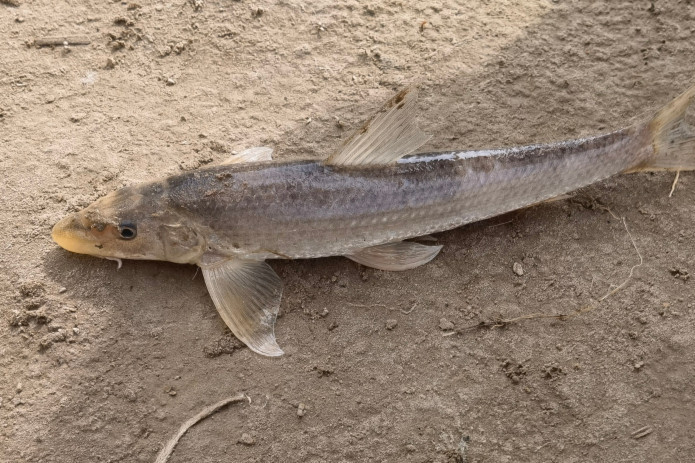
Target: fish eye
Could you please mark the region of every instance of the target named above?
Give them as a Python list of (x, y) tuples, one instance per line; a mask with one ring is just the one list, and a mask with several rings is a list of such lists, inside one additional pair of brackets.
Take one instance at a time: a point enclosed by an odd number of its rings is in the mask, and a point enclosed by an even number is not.
[(123, 224), (119, 226), (119, 233), (122, 239), (129, 240), (134, 238), (137, 234), (136, 228), (134, 225), (130, 224)]

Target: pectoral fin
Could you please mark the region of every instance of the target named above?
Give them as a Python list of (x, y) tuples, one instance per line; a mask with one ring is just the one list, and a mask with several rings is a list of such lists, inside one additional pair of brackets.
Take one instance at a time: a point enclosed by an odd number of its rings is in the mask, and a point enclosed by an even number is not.
[(246, 261), (229, 259), (201, 265), (202, 272), (210, 295), (221, 317), (236, 337), (246, 344), (253, 352), (268, 356), (279, 356), (283, 354), (275, 339), (274, 328), (282, 293), (282, 282), (270, 266), (262, 261)]
[(232, 156), (219, 165), (225, 165), (241, 163), (271, 161), (272, 159), (273, 148), (267, 147), (252, 147), (254, 148), (249, 148), (237, 154)]
[(345, 256), (350, 259), (363, 265), (383, 270), (394, 271), (400, 271), (415, 268), (429, 262), (439, 253), (443, 246), (429, 246), (413, 242), (404, 241), (376, 246), (363, 249)]

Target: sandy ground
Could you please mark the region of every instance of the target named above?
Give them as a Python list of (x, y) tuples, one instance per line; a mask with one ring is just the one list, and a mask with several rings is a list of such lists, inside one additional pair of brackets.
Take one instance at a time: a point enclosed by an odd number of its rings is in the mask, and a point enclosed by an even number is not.
[[(420, 125), (433, 136), (426, 149), (497, 147), (578, 137), (613, 130), (653, 111), (695, 82), (695, 8), (690, 1), (430, 1), (260, 1), (86, 2), (75, 0), (1, 0), (0, 9), (0, 211), (4, 234), (0, 250), (0, 456), (2, 462), (150, 462), (183, 421), (211, 403), (243, 391), (252, 401), (222, 410), (188, 432), (176, 449), (171, 462), (537, 462), (682, 462), (695, 460), (695, 292), (691, 275), (695, 270), (695, 176), (684, 172), (672, 198), (668, 196), (674, 174), (637, 174), (611, 179), (579, 192), (573, 199), (539, 206), (437, 235), (445, 250), (430, 265), (400, 274), (362, 268), (344, 258), (272, 263), (286, 285), (276, 336), (287, 354), (279, 359), (263, 358), (237, 346), (214, 309), (196, 267), (154, 262), (126, 262), (119, 272), (113, 262), (70, 254), (50, 242), (50, 228), (58, 219), (118, 187), (219, 162), (248, 146), (271, 145), (282, 158), (327, 156), (350, 131), (402, 85), (421, 78)], [(588, 306), (596, 308), (570, 320), (536, 319), (490, 329), (450, 330), (537, 313), (569, 313)], [(607, 210), (624, 219), (645, 262), (622, 289), (599, 305), (594, 302), (624, 280), (639, 259), (623, 224)], [(79, 35), (92, 41), (89, 45), (36, 47), (36, 38)], [(523, 277), (513, 273), (514, 262), (522, 264)], [(646, 426), (645, 437), (631, 435)]]

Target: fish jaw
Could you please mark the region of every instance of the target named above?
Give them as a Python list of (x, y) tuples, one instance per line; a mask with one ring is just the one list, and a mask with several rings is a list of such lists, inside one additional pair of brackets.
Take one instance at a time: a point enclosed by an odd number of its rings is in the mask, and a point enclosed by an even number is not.
[(83, 215), (78, 213), (74, 213), (64, 218), (54, 225), (51, 235), (53, 240), (61, 247), (68, 251), (81, 254), (98, 255), (98, 243), (95, 243), (91, 235), (90, 230)]

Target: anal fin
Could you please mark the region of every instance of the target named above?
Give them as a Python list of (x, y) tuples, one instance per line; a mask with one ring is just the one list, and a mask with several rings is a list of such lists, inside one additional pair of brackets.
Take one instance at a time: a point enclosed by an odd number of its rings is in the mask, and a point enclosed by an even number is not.
[(439, 245), (435, 246), (430, 246), (408, 241), (403, 241), (370, 247), (363, 249), (345, 256), (350, 259), (363, 265), (381, 270), (394, 271), (399, 271), (411, 269), (425, 264), (431, 261), (441, 250), (443, 246)]
[(279, 356), (283, 354), (275, 339), (274, 328), (282, 294), (282, 281), (265, 261), (247, 261), (228, 259), (200, 265), (210, 295), (221, 317), (236, 337), (243, 342), (254, 352), (267, 356)]

